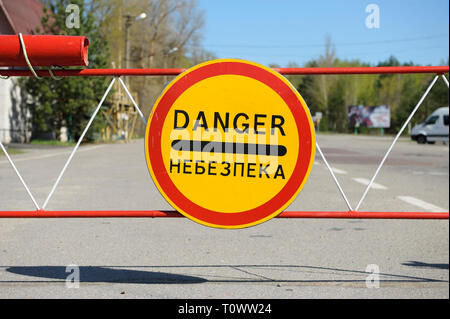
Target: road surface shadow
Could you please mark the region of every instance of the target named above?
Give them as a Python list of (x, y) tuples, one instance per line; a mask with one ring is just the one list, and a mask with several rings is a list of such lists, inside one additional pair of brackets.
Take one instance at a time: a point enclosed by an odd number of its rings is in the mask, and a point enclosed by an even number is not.
[[(364, 271), (315, 266), (287, 265), (269, 265), (264, 265), (160, 265), (138, 266), (134, 265), (124, 266), (79, 266), (79, 281), (87, 283), (102, 283), (177, 284), (221, 283), (257, 283), (261, 282), (288, 283), (364, 283), (371, 273)], [(10, 273), (38, 278), (45, 278), (45, 280), (35, 280), (31, 282), (45, 282), (64, 281), (73, 277), (75, 273), (73, 269), (65, 266), (0, 266)], [(435, 282), (448, 283), (448, 280), (421, 277), (397, 274), (379, 273), (379, 281), (387, 283), (428, 283)], [(204, 270), (203, 274), (195, 276), (156, 271), (158, 269), (179, 272)], [(0, 280), (0, 283), (23, 282), (30, 282), (21, 278), (20, 280)], [(220, 269), (224, 270), (231, 269), (238, 273), (219, 273)], [(430, 264), (418, 263), (430, 266)], [(445, 267), (442, 265), (435, 268)]]
[(426, 263), (417, 261), (407, 261), (409, 262), (402, 263), (402, 265), (414, 267), (423, 268), (428, 268), (445, 269), (449, 270), (449, 266), (448, 262), (447, 264), (430, 263)]
[[(188, 284), (202, 283), (207, 280), (199, 277), (159, 272), (125, 269), (116, 269), (104, 267), (86, 266), (80, 266), (78, 271), (79, 277), (79, 282), (90, 283), (96, 283), (100, 282), (111, 283), (131, 283), (154, 284)], [(9, 267), (5, 271), (15, 274), (48, 279), (61, 280), (65, 281), (70, 276), (69, 281), (77, 274), (72, 267), (68, 268), (61, 266), (25, 266), (23, 267)]]

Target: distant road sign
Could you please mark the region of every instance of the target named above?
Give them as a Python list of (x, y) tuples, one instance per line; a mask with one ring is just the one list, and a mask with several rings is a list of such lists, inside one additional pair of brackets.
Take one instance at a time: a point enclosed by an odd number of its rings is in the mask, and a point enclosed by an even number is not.
[(243, 60), (222, 59), (204, 63), (187, 70), (170, 83), (156, 102), (147, 125), (145, 145), (145, 151), (149, 169), (157, 187), (169, 203), (185, 216), (204, 225), (221, 228), (242, 228), (262, 223), (277, 215), (287, 207), (301, 190), (309, 175), (315, 155), (315, 141), (314, 128), (308, 108), (300, 95), (283, 76), (267, 67)]

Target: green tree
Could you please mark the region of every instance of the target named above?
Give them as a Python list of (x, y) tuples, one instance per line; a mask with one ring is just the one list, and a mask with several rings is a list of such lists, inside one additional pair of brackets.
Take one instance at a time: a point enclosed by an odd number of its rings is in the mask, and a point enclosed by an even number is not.
[[(431, 74), (413, 74), (405, 76), (401, 93), (401, 98), (399, 106), (395, 114), (394, 128), (398, 130), (416, 105), (435, 76)], [(438, 79), (431, 91), (415, 114), (411, 121), (413, 125), (422, 122), (435, 110), (440, 107), (449, 105), (449, 93), (448, 88), (444, 82), (440, 79)]]
[[(326, 131), (344, 132), (348, 130), (347, 123), (348, 106), (361, 104), (369, 106), (388, 104), (391, 108), (391, 127), (386, 131), (395, 135), (403, 124), (432, 80), (435, 75), (425, 74), (370, 74), (368, 75), (307, 75), (296, 78), (295, 86), (302, 95), (311, 111), (312, 116), (318, 111), (324, 113), (324, 117), (321, 123), (321, 130)], [(421, 122), (433, 111), (439, 107), (448, 105), (449, 95), (448, 89), (443, 81), (439, 80), (412, 119), (413, 124)], [(358, 60), (341, 60), (335, 57), (331, 41), (327, 39), (325, 54), (314, 60), (308, 62), (304, 65), (309, 68), (320, 67), (366, 67), (371, 66)], [(415, 66), (412, 62), (402, 63), (392, 55), (386, 61), (382, 61), (375, 65), (379, 67), (392, 66)], [(448, 65), (448, 61), (441, 63)]]
[(339, 77), (335, 82), (333, 86), (330, 91), (329, 100), (329, 121), (328, 128), (341, 133), (346, 131), (347, 117), (347, 106), (345, 100), (345, 87), (346, 83), (344, 77)]
[[(394, 110), (392, 119), (391, 124), (391, 128), (396, 132), (399, 130), (418, 102), (424, 92), (423, 86), (429, 83), (429, 75), (413, 74), (408, 74), (403, 76), (402, 85), (400, 89), (400, 95), (401, 95), (398, 107)], [(424, 114), (426, 111), (426, 104), (423, 104), (413, 118), (413, 122), (415, 122), (419, 119), (423, 118)]]
[[(204, 14), (197, 4), (195, 0), (88, 0), (99, 21), (99, 29), (108, 35), (108, 39), (112, 49), (111, 53), (110, 66), (116, 68), (125, 67), (125, 34), (128, 29), (128, 68), (187, 68), (205, 60), (214, 58), (213, 54), (203, 51), (201, 44), (201, 32), (204, 22)], [(174, 77), (128, 77), (128, 89), (137, 96), (137, 102), (145, 116), (149, 115), (156, 99), (160, 94), (167, 81)], [(142, 135), (145, 131), (145, 124), (139, 120), (136, 124), (136, 130)], [(134, 19), (142, 13), (146, 13), (146, 18), (138, 20)], [(126, 29), (127, 16), (130, 17), (131, 25)]]
[[(78, 139), (107, 87), (108, 79), (101, 77), (68, 77), (57, 80), (47, 78), (39, 80), (31, 77), (20, 80), (20, 85), (31, 97), (27, 102), (27, 106), (31, 112), (34, 138), (45, 132), (55, 133), (59, 138), (61, 127), (66, 126), (72, 139)], [(89, 68), (108, 68), (109, 50), (105, 36), (98, 31), (98, 23), (86, 4), (88, 0), (48, 0), (44, 9), (44, 16), (41, 21), (42, 27), (37, 29), (37, 34), (46, 34), (78, 36), (82, 35), (87, 36), (90, 42), (89, 49)], [(66, 9), (69, 4), (74, 4), (79, 7), (80, 17), (80, 23), (79, 27), (70, 28), (66, 27), (66, 20), (68, 16)], [(94, 133), (99, 131), (103, 125), (103, 118), (98, 116), (89, 130), (88, 139), (92, 139)]]

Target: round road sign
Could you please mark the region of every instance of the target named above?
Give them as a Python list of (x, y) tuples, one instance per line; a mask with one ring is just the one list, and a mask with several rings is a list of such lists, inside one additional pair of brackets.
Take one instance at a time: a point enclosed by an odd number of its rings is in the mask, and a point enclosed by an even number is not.
[(308, 108), (300, 95), (284, 77), (270, 68), (243, 60), (222, 59), (202, 63), (182, 73), (166, 87), (154, 106), (148, 122), (145, 137), (145, 153), (150, 173), (160, 192), (171, 205), (188, 218), (204, 225), (220, 228), (243, 228), (261, 223), (274, 217), (286, 208), (301, 190), (309, 175), (315, 155), (315, 139), (314, 128)]

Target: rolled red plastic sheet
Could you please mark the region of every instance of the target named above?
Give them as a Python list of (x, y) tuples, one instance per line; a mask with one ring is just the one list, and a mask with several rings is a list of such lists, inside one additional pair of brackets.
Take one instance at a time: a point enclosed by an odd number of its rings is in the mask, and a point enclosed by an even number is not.
[[(28, 57), (32, 66), (88, 66), (88, 50), (89, 40), (84, 36), (70, 36), (48, 35), (23, 35), (23, 39)], [(0, 35), (0, 66), (27, 66), (18, 35)]]

